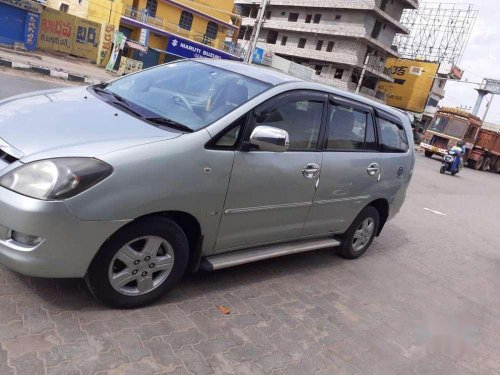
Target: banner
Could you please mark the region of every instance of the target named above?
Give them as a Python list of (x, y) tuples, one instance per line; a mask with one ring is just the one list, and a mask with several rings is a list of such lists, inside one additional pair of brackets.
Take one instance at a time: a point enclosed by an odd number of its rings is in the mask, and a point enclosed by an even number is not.
[(385, 82), (379, 84), (379, 90), (385, 92), (387, 99), (387, 104), (394, 107), (418, 113), (423, 113), (440, 64), (414, 60), (390, 58), (387, 60), (386, 67), (391, 70), (391, 76), (395, 79), (395, 83)]
[(117, 73), (118, 76), (126, 75), (143, 69), (143, 62), (141, 61), (128, 58), (122, 56), (120, 60), (120, 65), (118, 70)]
[(124, 47), (126, 41), (126, 37), (125, 36), (122, 32), (116, 31), (114, 36), (113, 43), (114, 44), (111, 53), (109, 60), (106, 66), (105, 70), (109, 71), (113, 71), (114, 67), (115, 64), (118, 58), (120, 52)]
[(47, 7), (41, 15), (40, 24), (40, 29), (38, 35), (38, 49), (57, 51), (89, 59), (96, 62), (97, 58), (100, 36), (100, 24), (48, 8)]

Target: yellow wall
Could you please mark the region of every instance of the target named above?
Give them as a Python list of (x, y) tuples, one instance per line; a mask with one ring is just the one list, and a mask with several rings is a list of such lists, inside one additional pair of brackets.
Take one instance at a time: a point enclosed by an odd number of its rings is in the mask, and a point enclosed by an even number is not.
[(47, 0), (46, 5), (50, 8), (57, 9), (55, 10), (60, 10), (60, 5), (63, 3), (69, 5), (69, 9), (67, 13), (73, 15), (84, 18), (88, 17), (87, 16), (87, 12), (89, 4), (89, 0), (82, 0), (80, 4), (78, 0)]

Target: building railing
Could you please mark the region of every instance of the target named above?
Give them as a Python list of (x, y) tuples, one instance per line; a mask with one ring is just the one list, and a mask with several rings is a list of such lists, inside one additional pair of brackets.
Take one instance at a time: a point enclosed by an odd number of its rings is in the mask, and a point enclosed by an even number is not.
[(184, 29), (178, 25), (167, 21), (159, 17), (155, 17), (148, 15), (148, 10), (144, 9), (140, 10), (129, 5), (125, 5), (124, 16), (138, 21), (164, 30), (186, 38), (224, 51), (229, 52), (229, 47), (225, 45), (224, 40), (219, 41), (215, 39), (210, 38), (204, 34)]

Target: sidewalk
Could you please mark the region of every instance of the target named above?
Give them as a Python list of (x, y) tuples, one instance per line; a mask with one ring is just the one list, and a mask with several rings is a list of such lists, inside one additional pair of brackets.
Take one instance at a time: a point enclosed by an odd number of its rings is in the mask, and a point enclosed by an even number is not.
[(34, 72), (59, 78), (79, 82), (85, 82), (90, 84), (94, 84), (114, 78), (116, 74), (108, 73), (102, 68), (83, 59), (64, 54), (60, 54), (37, 51), (33, 53), (22, 52), (0, 47), (0, 66), (4, 66), (22, 70), (30, 70)]

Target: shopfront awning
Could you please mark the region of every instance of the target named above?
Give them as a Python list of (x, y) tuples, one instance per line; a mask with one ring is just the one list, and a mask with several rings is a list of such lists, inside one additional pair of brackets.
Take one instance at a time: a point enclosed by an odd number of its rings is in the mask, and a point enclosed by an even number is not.
[(128, 40), (127, 39), (126, 44), (129, 48), (137, 50), (144, 53), (147, 53), (148, 48), (134, 41)]

